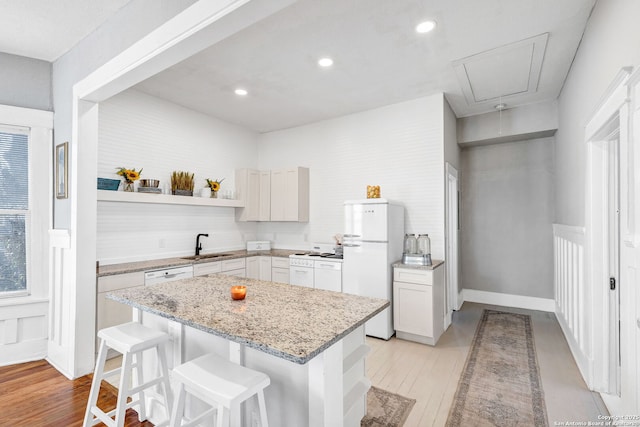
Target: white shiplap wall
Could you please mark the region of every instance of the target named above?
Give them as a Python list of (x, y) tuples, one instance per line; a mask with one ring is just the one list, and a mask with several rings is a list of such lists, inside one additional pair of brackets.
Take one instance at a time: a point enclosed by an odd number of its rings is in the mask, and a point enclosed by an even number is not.
[(295, 128), (260, 135), (259, 152), (260, 169), (265, 170), (301, 166), (310, 167), (310, 222), (292, 227), (286, 224), (262, 223), (259, 229), (261, 238), (300, 244), (316, 241), (329, 242), (334, 234), (343, 232), (343, 200), (366, 198), (366, 185), (381, 185), (381, 197), (402, 203), (405, 207), (405, 228), (408, 233), (428, 233), (431, 238), (433, 258), (444, 259), (444, 157), (443, 134), (443, 94), (431, 96)]
[(405, 229), (411, 233), (430, 233), (433, 258), (444, 258), (444, 185), (443, 94), (436, 95), (291, 129), (261, 135), (130, 89), (100, 105), (100, 136), (98, 176), (116, 178), (115, 168), (119, 166), (144, 168), (143, 177), (160, 179), (162, 183), (168, 183), (171, 170), (188, 170), (196, 174), (196, 187), (204, 187), (204, 179), (226, 177), (222, 189), (234, 189), (234, 169), (247, 167), (265, 170), (301, 166), (310, 167), (310, 223), (240, 223), (235, 221), (233, 208), (152, 205), (98, 202), (97, 258), (105, 264), (190, 254), (194, 249), (196, 233), (208, 233), (213, 236), (202, 241), (206, 251), (225, 250), (243, 247), (245, 241), (257, 238), (271, 240), (279, 247), (306, 248), (311, 241), (330, 242), (332, 236), (343, 231), (343, 200), (365, 198), (367, 185), (380, 185), (382, 196), (405, 205)]
[[(225, 178), (221, 189), (231, 190), (235, 189), (234, 172), (236, 168), (257, 167), (257, 134), (242, 128), (130, 89), (100, 105), (100, 136), (98, 154), (98, 177), (119, 178), (115, 173), (117, 167), (144, 168), (142, 177), (159, 179), (162, 186), (170, 184), (170, 175), (173, 170), (185, 170), (195, 173), (196, 192), (205, 186), (205, 178)], [(194, 251), (196, 233), (209, 233), (211, 237), (203, 239), (204, 252), (242, 248), (245, 240), (255, 239), (257, 224), (235, 222), (235, 208), (202, 207), (106, 202), (98, 202), (97, 253), (100, 263), (106, 264), (190, 254)]]

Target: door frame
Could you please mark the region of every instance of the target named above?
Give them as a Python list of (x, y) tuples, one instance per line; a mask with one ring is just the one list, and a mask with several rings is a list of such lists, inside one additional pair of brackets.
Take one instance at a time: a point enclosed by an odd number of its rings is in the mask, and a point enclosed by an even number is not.
[(457, 169), (446, 161), (445, 168), (446, 174), (445, 178), (446, 216), (445, 220), (446, 236), (445, 260), (446, 276), (445, 309), (445, 317), (444, 321), (445, 329), (451, 324), (453, 311), (459, 309), (459, 234), (459, 177)]
[[(586, 233), (585, 256), (585, 292), (591, 304), (584, 308), (592, 314), (585, 317), (590, 324), (586, 329), (592, 331), (589, 341), (588, 356), (592, 361), (586, 381), (590, 389), (604, 393), (615, 395), (618, 384), (611, 376), (610, 369), (611, 363), (609, 349), (612, 338), (609, 328), (611, 315), (609, 303), (611, 297), (608, 284), (609, 278), (609, 186), (608, 182), (609, 172), (610, 140), (620, 134), (621, 124), (625, 122), (621, 114), (622, 107), (628, 102), (626, 84), (631, 70), (625, 67), (618, 74), (608, 89), (585, 128), (586, 157), (585, 225)], [(625, 144), (621, 137), (619, 145)], [(619, 293), (620, 278), (618, 278), (618, 291)]]

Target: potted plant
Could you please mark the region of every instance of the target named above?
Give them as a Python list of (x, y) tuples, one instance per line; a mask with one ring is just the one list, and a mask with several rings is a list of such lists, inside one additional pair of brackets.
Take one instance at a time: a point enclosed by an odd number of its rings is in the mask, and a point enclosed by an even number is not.
[(191, 196), (193, 195), (194, 185), (194, 174), (192, 173), (180, 171), (173, 171), (171, 177), (171, 184), (172, 194), (176, 195)]

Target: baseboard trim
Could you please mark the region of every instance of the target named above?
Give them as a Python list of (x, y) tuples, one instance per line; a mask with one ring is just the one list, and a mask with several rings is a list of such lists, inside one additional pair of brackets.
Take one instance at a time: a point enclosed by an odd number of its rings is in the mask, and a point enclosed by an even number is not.
[(550, 312), (555, 312), (555, 301), (551, 299), (499, 293), (469, 289), (462, 289), (462, 301), (518, 308)]

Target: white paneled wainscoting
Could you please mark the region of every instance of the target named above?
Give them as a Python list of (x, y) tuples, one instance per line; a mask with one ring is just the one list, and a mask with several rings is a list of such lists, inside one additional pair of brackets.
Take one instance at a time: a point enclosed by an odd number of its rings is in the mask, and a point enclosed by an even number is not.
[(47, 360), (62, 373), (69, 378), (73, 378), (72, 367), (72, 355), (73, 341), (72, 328), (68, 327), (73, 322), (71, 314), (73, 311), (71, 305), (73, 301), (68, 297), (72, 291), (70, 286), (64, 286), (70, 279), (72, 271), (70, 264), (70, 254), (71, 242), (69, 230), (55, 229), (49, 231), (50, 244), (49, 267), (50, 276), (49, 283), (49, 293), (50, 303), (48, 308), (49, 314), (47, 350)]
[(48, 299), (23, 299), (18, 302), (14, 302), (9, 305), (0, 305), (0, 366), (42, 359), (46, 356), (47, 348), (47, 329)]
[(553, 224), (554, 252), (555, 311), (557, 319), (562, 329), (577, 364), (587, 384), (591, 384), (593, 365), (593, 358), (591, 354), (591, 343), (590, 318), (587, 314), (590, 306), (590, 295), (587, 291), (584, 278), (585, 238), (585, 228), (558, 224)]

